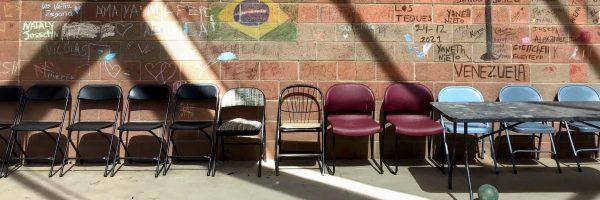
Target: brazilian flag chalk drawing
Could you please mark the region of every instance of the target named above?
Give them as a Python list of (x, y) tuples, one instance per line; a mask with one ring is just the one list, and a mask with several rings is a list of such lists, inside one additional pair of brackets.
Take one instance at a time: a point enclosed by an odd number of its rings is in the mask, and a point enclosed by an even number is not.
[(235, 0), (235, 2), (229, 3), (224, 7), (220, 8), (216, 8), (212, 11), (217, 13), (217, 18), (220, 25), (225, 25), (228, 27), (219, 27), (218, 32), (225, 32), (225, 34), (219, 33), (221, 37), (227, 37), (228, 34), (233, 38), (220, 38), (223, 39), (244, 39), (244, 37), (240, 37), (239, 34), (229, 33), (228, 29), (232, 29), (240, 32), (251, 40), (263, 40), (286, 41), (295, 41), (297, 32), (296, 27), (293, 20), (297, 14), (297, 7), (286, 6), (282, 8), (279, 3), (273, 3), (268, 0)]

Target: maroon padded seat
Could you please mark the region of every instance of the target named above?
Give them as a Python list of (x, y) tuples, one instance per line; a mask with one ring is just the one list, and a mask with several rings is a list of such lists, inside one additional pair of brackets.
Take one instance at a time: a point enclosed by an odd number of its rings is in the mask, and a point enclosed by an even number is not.
[(438, 123), (432, 120), (429, 116), (421, 115), (389, 115), (385, 117), (389, 123), (393, 124), (395, 128), (395, 132), (400, 134), (412, 136), (427, 136), (441, 134), (443, 131), (443, 127)]
[[(378, 123), (374, 120), (375, 100), (373, 93), (366, 85), (354, 83), (337, 84), (329, 88), (327, 92), (324, 107), (326, 121), (332, 126), (332, 151), (333, 168), (332, 173), (335, 174), (335, 154), (336, 144), (335, 139), (337, 135), (357, 137), (360, 136), (369, 136), (369, 142), (371, 149), (371, 159), (374, 159), (374, 148), (375, 134), (381, 133), (382, 129)], [(383, 174), (382, 162), (382, 158), (377, 167), (378, 173)], [(381, 134), (379, 134), (380, 139), (381, 141)], [(379, 148), (380, 154), (382, 150)], [(347, 147), (350, 148), (357, 148), (355, 147)]]
[(389, 86), (386, 90), (384, 97), (383, 108), (386, 118), (386, 120), (396, 127), (396, 133), (398, 134), (414, 136), (426, 136), (439, 134), (443, 133), (443, 126), (430, 118), (429, 114), (431, 110), (429, 104), (434, 100), (432, 95), (427, 87), (421, 84), (415, 83), (397, 83)]
[(372, 119), (372, 117), (368, 115), (334, 115), (327, 118), (332, 127), (333, 133), (335, 134), (347, 136), (367, 136), (375, 134), (381, 131), (380, 125)]
[(336, 84), (329, 89), (326, 96), (325, 110), (329, 124), (331, 124), (334, 134), (349, 136), (367, 136), (375, 134), (381, 131), (378, 123), (373, 120), (373, 113), (375, 109), (375, 99), (373, 94), (367, 86), (361, 84), (351, 83), (345, 83), (343, 84)]
[[(421, 84), (415, 83), (396, 83), (391, 85), (386, 89), (382, 106), (381, 124), (382, 128), (388, 123), (392, 124), (395, 128), (394, 140), (395, 158), (395, 170), (390, 169), (391, 173), (396, 174), (398, 170), (399, 160), (398, 145), (399, 135), (404, 135), (418, 137), (426, 137), (428, 143), (428, 158), (432, 160), (430, 147), (433, 140), (432, 136), (437, 135), (441, 136), (442, 141), (445, 148), (442, 148), (446, 156), (447, 163), (450, 163), (447, 151), (443, 126), (439, 123), (431, 119), (430, 112), (431, 112), (430, 103), (434, 100), (433, 96), (427, 87)], [(380, 138), (380, 148), (384, 147), (384, 140)], [(444, 173), (444, 166), (442, 163), (441, 167), (437, 166)], [(385, 155), (379, 155), (383, 157)]]

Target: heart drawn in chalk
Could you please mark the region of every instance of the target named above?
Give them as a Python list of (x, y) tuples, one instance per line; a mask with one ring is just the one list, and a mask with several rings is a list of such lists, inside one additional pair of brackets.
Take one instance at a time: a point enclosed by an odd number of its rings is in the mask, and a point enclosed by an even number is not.
[(125, 22), (127, 23), (114, 23), (116, 27), (115, 28), (116, 31), (118, 35), (120, 35), (122, 38), (128, 30), (133, 27), (133, 24), (129, 22)]
[(109, 75), (110, 76), (113, 78), (117, 78), (117, 77), (121, 71), (121, 69), (120, 65), (111, 63), (108, 61), (103, 61), (104, 68), (105, 68)]
[(176, 67), (173, 63), (165, 61), (159, 61), (161, 62), (151, 63), (146, 63), (144, 66), (145, 69), (154, 80), (163, 82), (164, 83), (171, 79), (175, 76), (176, 72)]

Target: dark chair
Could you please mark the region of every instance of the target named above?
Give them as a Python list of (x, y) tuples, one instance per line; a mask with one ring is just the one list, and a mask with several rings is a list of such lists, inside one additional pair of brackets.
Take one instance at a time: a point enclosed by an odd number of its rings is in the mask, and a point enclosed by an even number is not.
[[(335, 142), (336, 135), (355, 137), (369, 136), (370, 148), (370, 158), (374, 160), (374, 135), (380, 132), (380, 141), (382, 140), (381, 127), (374, 119), (375, 103), (375, 98), (372, 92), (366, 85), (353, 83), (345, 83), (332, 86), (327, 92), (325, 105), (324, 109), (325, 113), (325, 118), (331, 126), (333, 134), (332, 135), (332, 174), (335, 174), (336, 147)], [(378, 173), (383, 174), (382, 161), (381, 156), (378, 168)], [(379, 153), (383, 152), (380, 145)]]
[[(256, 88), (235, 88), (227, 91), (222, 97), (217, 117), (217, 123), (216, 140), (213, 146), (220, 145), (221, 147), (221, 155), (224, 155), (225, 144), (259, 145), (259, 157), (258, 176), (261, 177), (262, 162), (265, 158), (264, 150), (266, 133), (265, 128), (265, 98), (263, 92)], [(240, 117), (225, 121), (221, 118), (222, 116), (223, 109), (228, 108), (258, 108), (257, 119), (249, 119)], [(225, 142), (224, 137), (248, 136), (252, 136), (254, 135), (260, 135), (260, 142)], [(213, 159), (212, 170), (212, 176), (215, 176), (216, 166), (216, 159)], [(252, 115), (256, 113), (245, 113)], [(217, 153), (213, 150), (213, 154)], [(212, 157), (216, 158), (214, 154)]]
[[(7, 130), (11, 128), (16, 122), (17, 124), (20, 114), (20, 109), (22, 97), (24, 93), (22, 87), (18, 86), (0, 86), (0, 104), (16, 104), (15, 109), (15, 115), (12, 122), (8, 121), (4, 121), (0, 122), (0, 131)], [(2, 158), (2, 162), (0, 166), (0, 177), (2, 177), (4, 173), (3, 172), (4, 167), (7, 157), (3, 156)], [(4, 138), (0, 134), (0, 138), (5, 144), (7, 148), (9, 145), (9, 139)], [(20, 144), (16, 143), (21, 153), (24, 153), (24, 150)], [(16, 157), (18, 156), (14, 151), (10, 153)]]
[[(174, 141), (174, 136), (177, 130), (188, 131), (197, 131), (198, 135), (202, 135), (208, 140), (210, 147), (210, 151), (207, 176), (210, 176), (211, 172), (212, 157), (214, 149), (213, 146), (214, 131), (217, 131), (213, 126), (216, 122), (216, 112), (212, 120), (196, 120), (192, 121), (186, 120), (178, 120), (176, 112), (181, 102), (188, 102), (192, 101), (197, 102), (206, 102), (213, 105), (212, 109), (217, 111), (219, 102), (219, 91), (218, 87), (212, 84), (184, 84), (179, 87), (175, 95), (174, 110), (172, 117), (172, 123), (170, 127), (170, 131), (168, 144), (173, 144), (173, 155), (169, 156), (170, 158), (175, 159), (185, 158), (189, 159), (206, 158), (206, 156), (184, 156), (180, 155), (179, 151)], [(205, 129), (213, 127), (212, 133), (209, 135)], [(164, 170), (163, 175), (168, 171)]]
[[(49, 172), (49, 177), (54, 176), (54, 165), (56, 161), (56, 155), (59, 151), (63, 157), (66, 156), (62, 149), (59, 148), (64, 121), (69, 103), (71, 98), (69, 86), (61, 85), (38, 84), (30, 87), (26, 92), (23, 98), (22, 105), (20, 108), (18, 120), (11, 128), (12, 132), (9, 141), (9, 145), (5, 154), (5, 160), (9, 161), (12, 153), (15, 143), (19, 143), (19, 132), (41, 132), (49, 137), (55, 144), (53, 154), (49, 157), (29, 157), (23, 151), (23, 157), (17, 158), (19, 160), (29, 161), (30, 160), (46, 160), (51, 161), (51, 164)], [(60, 121), (22, 121), (23, 115), (27, 105), (31, 104), (36, 102), (44, 102), (51, 103), (62, 102), (63, 111)], [(55, 139), (47, 130), (57, 128), (57, 136)], [(4, 171), (4, 177), (8, 175), (7, 171)], [(7, 163), (2, 169), (7, 170)]]
[[(282, 158), (287, 157), (318, 157), (321, 161), (321, 173), (324, 174), (325, 172), (323, 145), (322, 141), (324, 136), (323, 130), (325, 130), (323, 121), (323, 96), (321, 91), (316, 87), (309, 85), (300, 84), (289, 86), (283, 89), (279, 96), (279, 105), (277, 119), (276, 148), (275, 155), (275, 167), (276, 175), (279, 175), (279, 164)], [(288, 151), (282, 150), (282, 133), (287, 134), (297, 133), (298, 132), (312, 132), (317, 133), (317, 140), (320, 146), (318, 151)]]
[[(122, 95), (122, 89), (117, 85), (95, 85), (86, 85), (79, 90), (75, 107), (73, 110), (73, 116), (68, 127), (66, 129), (68, 132), (67, 138), (68, 142), (64, 151), (67, 155), (63, 157), (60, 176), (64, 176), (64, 167), (69, 159), (73, 159), (82, 162), (86, 159), (100, 159), (105, 162), (104, 177), (108, 176), (109, 171), (108, 170), (109, 163), (111, 159), (111, 155), (114, 151), (113, 146), (114, 135), (118, 118), (121, 105)], [(106, 139), (108, 143), (108, 150), (105, 157), (83, 157), (77, 146), (72, 139), (72, 135), (73, 131), (96, 132)], [(114, 116), (112, 121), (81, 121), (80, 117), (77, 116), (82, 112), (81, 107), (82, 103), (104, 103), (106, 102), (111, 102), (114, 106)], [(68, 151), (71, 144), (76, 153), (76, 157), (70, 158), (68, 157)], [(106, 129), (111, 128), (110, 132), (103, 132), (102, 130)]]
[[(521, 152), (536, 152), (536, 159), (539, 159), (539, 154), (541, 151), (541, 142), (543, 134), (550, 134), (549, 140), (550, 138), (551, 152), (556, 162), (558, 172), (561, 173), (560, 167), (553, 138), (554, 138), (555, 131), (554, 127), (546, 122), (527, 122), (519, 124), (514, 127), (515, 123), (508, 122), (500, 124), (504, 127), (513, 126), (510, 130), (505, 130), (508, 145), (511, 157), (511, 161), (513, 168), (513, 173), (517, 174), (514, 154)], [(509, 85), (502, 88), (499, 93), (499, 100), (502, 102), (541, 102), (542, 98), (538, 91), (532, 87), (523, 85)], [(538, 147), (535, 149), (524, 149), (514, 150), (511, 143), (510, 136), (510, 131), (518, 133), (531, 134), (533, 138), (538, 138)]]
[[(395, 169), (390, 171), (394, 174), (397, 174), (399, 162), (398, 143), (398, 135), (403, 135), (415, 137), (426, 137), (428, 149), (428, 158), (431, 159), (431, 141), (433, 141), (433, 136), (439, 135), (441, 140), (442, 149), (445, 155), (447, 163), (450, 163), (447, 148), (446, 140), (443, 126), (439, 123), (433, 120), (430, 103), (434, 101), (433, 96), (427, 87), (421, 84), (415, 83), (396, 83), (391, 85), (386, 89), (382, 106), (381, 128), (384, 129), (386, 124), (389, 123), (394, 126), (395, 130)], [(442, 173), (446, 172), (442, 163), (441, 168)], [(384, 146), (384, 142), (382, 139), (381, 146)]]
[[(115, 175), (117, 162), (120, 162), (120, 159), (141, 160), (152, 160), (156, 161), (155, 177), (157, 177), (166, 166), (166, 157), (161, 168), (160, 164), (162, 156), (167, 156), (167, 149), (164, 144), (167, 121), (171, 99), (171, 90), (169, 86), (162, 84), (143, 84), (133, 86), (130, 90), (127, 99), (128, 101), (123, 113), (121, 123), (118, 129), (119, 131), (117, 147), (116, 153), (113, 162), (111, 177)], [(141, 131), (150, 133), (157, 141), (160, 145), (158, 155), (155, 157), (132, 157), (122, 139), (124, 132), (128, 132), (130, 131)], [(132, 104), (141, 103), (144, 102), (165, 102), (165, 110), (163, 119), (160, 121), (131, 121), (129, 116), (131, 111)], [(121, 157), (119, 154), (121, 145), (125, 150), (126, 157)], [(154, 130), (161, 129), (161, 137), (158, 137), (153, 131)]]
[[(582, 171), (579, 160), (578, 153), (582, 151), (594, 151), (596, 157), (598, 157), (598, 153), (600, 150), (600, 146), (598, 146), (595, 148), (577, 148), (573, 141), (571, 132), (574, 131), (578, 133), (587, 134), (594, 134), (598, 139), (598, 145), (600, 145), (600, 133), (599, 135), (600, 129), (595, 127), (600, 126), (600, 121), (571, 122), (565, 121), (560, 123), (559, 132), (563, 131), (562, 130), (563, 126), (566, 128), (568, 137), (573, 155), (574, 155), (577, 165), (579, 173)], [(571, 85), (566, 85), (558, 89), (557, 98), (560, 102), (568, 101), (600, 101), (600, 96), (596, 90), (591, 87), (586, 85), (573, 84)], [(558, 144), (560, 144), (560, 139), (561, 135), (560, 133), (557, 139)]]

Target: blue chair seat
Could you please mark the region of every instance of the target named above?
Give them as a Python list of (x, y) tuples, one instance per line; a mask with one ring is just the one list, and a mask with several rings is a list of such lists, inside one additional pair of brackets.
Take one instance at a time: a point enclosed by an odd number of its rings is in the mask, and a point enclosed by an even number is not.
[[(527, 122), (520, 124), (511, 128), (510, 130), (515, 132), (522, 133), (554, 133), (555, 131), (554, 127), (547, 125), (544, 124), (540, 122)], [(508, 123), (509, 126), (516, 123)]]
[[(571, 122), (573, 123), (569, 123), (569, 128), (578, 132), (583, 133), (591, 133), (600, 132), (600, 129), (593, 127), (581, 122)], [(600, 121), (586, 121), (586, 122), (596, 126), (600, 126)]]
[[(484, 123), (468, 123), (468, 134), (477, 134), (488, 133), (493, 132), (491, 128), (488, 124)], [(444, 122), (444, 126), (448, 134), (449, 133), (454, 133), (454, 129), (453, 124), (452, 122)], [(457, 133), (462, 134), (464, 134), (464, 124), (462, 123), (457, 123)]]

